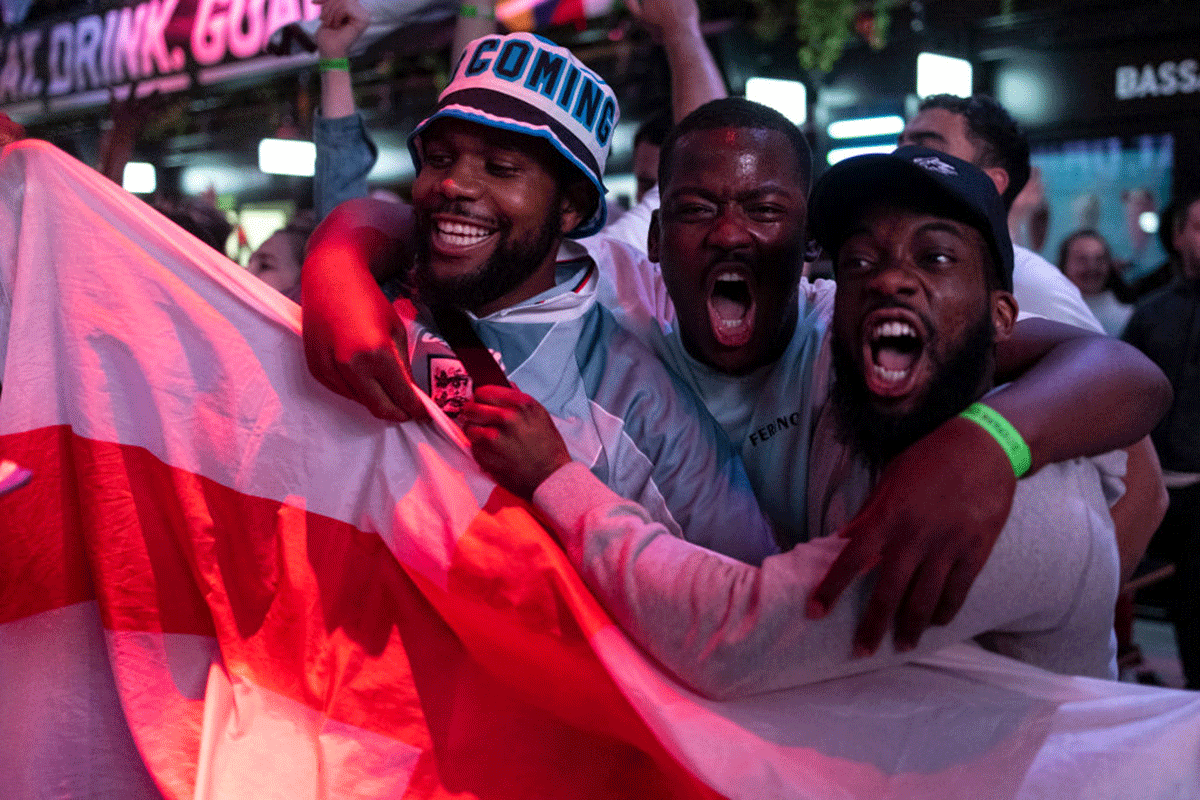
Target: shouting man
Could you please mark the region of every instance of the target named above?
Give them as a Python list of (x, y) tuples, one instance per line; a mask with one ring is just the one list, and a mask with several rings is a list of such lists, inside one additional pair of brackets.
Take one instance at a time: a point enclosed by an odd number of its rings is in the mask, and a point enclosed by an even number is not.
[[(1017, 314), (1012, 287), (1012, 252), (1001, 200), (985, 174), (966, 162), (923, 148), (903, 148), (894, 154), (857, 157), (835, 166), (817, 183), (812, 202), (812, 230), (834, 259), (839, 288), (832, 328), (826, 335), (835, 351), (835, 397), (820, 413), (814, 452), (835, 468), (821, 473), (831, 482), (814, 481), (812, 498), (836, 520), (857, 510), (879, 469), (931, 429), (960, 414), (1000, 442), (1015, 464), (1031, 459), (1029, 451), (1002, 418), (978, 402), (994, 387), (994, 344), (1010, 336)], [(480, 460), (500, 481), (518, 487), (535, 483), (534, 502), (552, 522), (572, 562), (623, 628), (681, 680), (707, 695), (723, 697), (769, 691), (906, 659), (889, 646), (872, 653), (852, 647), (853, 628), (869, 591), (860, 581), (825, 619), (808, 619), (806, 599), (845, 541), (837, 537), (819, 538), (767, 559), (760, 568), (737, 564), (676, 539), (571, 463), (564, 447), (538, 465), (525, 455), (553, 452), (545, 443), (558, 435), (545, 419), (507, 391), (487, 386), (463, 412), (473, 423), (491, 428)], [(1116, 675), (1111, 612), (1117, 589), (1118, 560), (1104, 482), (1092, 459), (1046, 464), (1019, 484), (999, 539), (957, 617), (945, 627), (932, 628), (915, 648), (919, 653), (980, 636), (996, 651), (1060, 672), (1105, 677)]]

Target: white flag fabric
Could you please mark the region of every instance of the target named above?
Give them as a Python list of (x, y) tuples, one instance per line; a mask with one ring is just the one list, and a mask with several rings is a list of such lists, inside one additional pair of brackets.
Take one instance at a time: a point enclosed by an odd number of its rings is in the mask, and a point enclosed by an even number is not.
[(432, 423), (387, 424), (315, 383), (305, 368), (297, 307), (90, 169), (42, 142), (23, 141), (4, 148), (0, 171), (0, 455), (34, 470), (33, 480), (0, 500), (0, 782), (11, 797), (328, 798), (1055, 798), (1200, 798), (1200, 696), (1194, 693), (1059, 676), (962, 644), (908, 665), (730, 702), (707, 701), (672, 681), (634, 647), (604, 614), (526, 507), (479, 472), (455, 427), (431, 407)]

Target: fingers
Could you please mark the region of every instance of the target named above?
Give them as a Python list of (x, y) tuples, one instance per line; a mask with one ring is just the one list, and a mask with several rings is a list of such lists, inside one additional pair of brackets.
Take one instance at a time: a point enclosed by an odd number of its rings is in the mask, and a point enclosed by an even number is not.
[(356, 399), (350, 387), (343, 379), (340, 372), (334, 364), (330, 351), (322, 347), (316, 346), (306, 338), (305, 343), (305, 353), (307, 364), (311, 374), (324, 386), (335, 393), (351, 399)]
[(479, 403), (516, 410), (524, 409), (536, 403), (533, 398), (517, 389), (499, 386), (480, 386), (475, 389), (474, 396)]
[(970, 588), (982, 568), (982, 564), (977, 564), (965, 559), (961, 559), (953, 565), (948, 575), (937, 607), (932, 618), (933, 624), (940, 625), (949, 624), (961, 609), (965, 601)]
[(869, 535), (855, 535), (853, 522), (842, 535), (849, 538), (847, 543), (822, 580), (810, 595), (806, 608), (806, 618), (817, 619), (823, 618), (836, 603), (849, 584), (879, 563), (880, 555), (879, 547), (875, 538)]
[(392, 358), (385, 359), (374, 372), (375, 379), (382, 393), (387, 399), (395, 416), (391, 418), (401, 421), (426, 418), (428, 413), (413, 384), (411, 375), (407, 363), (394, 354)]
[(457, 419), (459, 425), (464, 428), (464, 433), (467, 427), (498, 429), (508, 424), (515, 414), (512, 410), (495, 405), (482, 403), (475, 400), (466, 402)]
[(881, 562), (874, 588), (856, 632), (854, 654), (860, 657), (874, 653), (895, 619), (896, 612), (906, 595), (918, 562), (916, 558), (905, 554), (900, 561), (885, 557)]
[(931, 623), (942, 596), (947, 575), (951, 570), (954, 563), (948, 560), (934, 558), (919, 565), (917, 572), (900, 606), (895, 618), (895, 634), (894, 638), (896, 649), (902, 652), (910, 651), (916, 647), (921, 636)]

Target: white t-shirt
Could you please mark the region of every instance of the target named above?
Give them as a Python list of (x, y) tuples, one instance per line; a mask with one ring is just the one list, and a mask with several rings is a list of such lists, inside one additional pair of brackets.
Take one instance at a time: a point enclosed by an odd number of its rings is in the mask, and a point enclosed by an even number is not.
[(1060, 270), (1037, 253), (1018, 245), (1014, 245), (1014, 255), (1013, 292), (1019, 307), (1020, 319), (1036, 316), (1103, 334), (1104, 329), (1088, 307), (1078, 289)]

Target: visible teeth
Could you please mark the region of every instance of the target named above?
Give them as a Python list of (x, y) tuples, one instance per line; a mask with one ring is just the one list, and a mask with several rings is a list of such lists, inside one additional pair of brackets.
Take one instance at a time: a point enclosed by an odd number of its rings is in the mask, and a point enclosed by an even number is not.
[(743, 324), (744, 320), (740, 318), (738, 319), (722, 319), (721, 322), (722, 327), (727, 328), (734, 328), (739, 326)]
[(438, 222), (437, 227), (439, 235), (452, 245), (464, 246), (476, 243), (492, 234), (490, 229), (476, 225), (458, 222)]
[(907, 374), (909, 370), (890, 370), (877, 365), (872, 365), (877, 375), (890, 382), (895, 382), (904, 378)]
[(731, 272), (727, 272), (719, 275), (716, 280), (718, 281), (745, 282), (741, 275)]
[(894, 320), (882, 323), (873, 330), (872, 335), (875, 339), (886, 337), (899, 337), (903, 336), (916, 337), (916, 332), (914, 328), (906, 322)]

